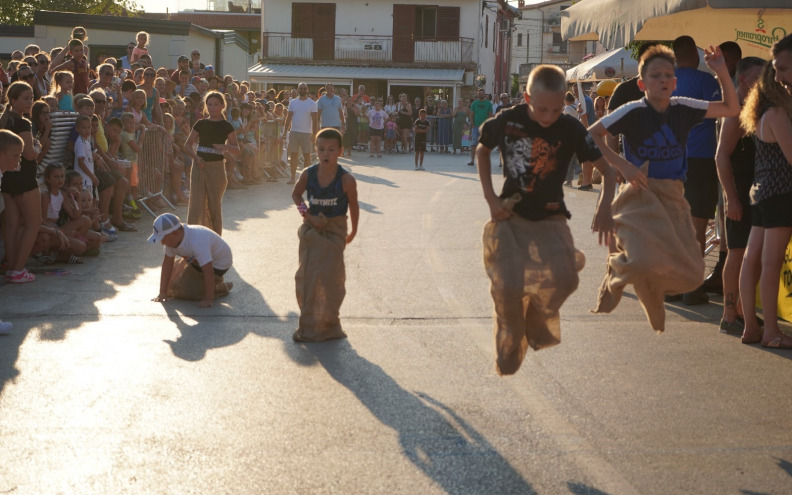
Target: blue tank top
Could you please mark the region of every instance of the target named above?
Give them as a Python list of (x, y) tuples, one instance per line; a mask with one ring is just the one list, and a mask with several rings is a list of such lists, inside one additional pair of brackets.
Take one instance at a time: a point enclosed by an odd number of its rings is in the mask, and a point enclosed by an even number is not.
[(152, 112), (155, 99), (154, 95), (151, 96), (153, 97), (147, 97), (147, 102), (146, 107), (143, 111), (150, 123), (151, 121), (152, 123)]
[(309, 206), (309, 211), (313, 216), (322, 213), (329, 218), (346, 215), (348, 210), (348, 199), (346, 193), (343, 191), (342, 176), (348, 172), (340, 166), (339, 166), (332, 182), (325, 188), (320, 187), (318, 179), (318, 164), (307, 168), (308, 180), (306, 189), (308, 197)]

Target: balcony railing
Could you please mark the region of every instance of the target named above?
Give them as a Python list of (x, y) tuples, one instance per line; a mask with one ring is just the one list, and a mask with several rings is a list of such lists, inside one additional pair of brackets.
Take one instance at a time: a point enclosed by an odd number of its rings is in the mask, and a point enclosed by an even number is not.
[(473, 38), (460, 38), (453, 40), (432, 41), (395, 38), (391, 36), (361, 35), (339, 35), (324, 37), (317, 35), (313, 37), (296, 37), (289, 33), (271, 33), (263, 32), (262, 37), (262, 58), (273, 60), (324, 61), (400, 63), (463, 64), (473, 62)]

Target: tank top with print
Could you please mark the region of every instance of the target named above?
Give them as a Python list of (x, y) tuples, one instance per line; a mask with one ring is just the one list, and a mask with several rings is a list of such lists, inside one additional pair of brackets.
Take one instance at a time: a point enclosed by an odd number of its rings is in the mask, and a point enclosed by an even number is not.
[(309, 211), (313, 216), (322, 213), (329, 218), (346, 215), (348, 210), (348, 199), (346, 194), (343, 189), (342, 176), (348, 172), (339, 165), (336, 174), (332, 182), (326, 187), (322, 188), (319, 183), (318, 176), (318, 171), (319, 165), (317, 164), (307, 168), (308, 179), (308, 183), (306, 188), (309, 205)]
[[(785, 194), (792, 193), (792, 165), (787, 161), (779, 144), (766, 142), (753, 135), (756, 148), (754, 178), (750, 193), (751, 204), (756, 204), (768, 198)], [(765, 114), (761, 118), (760, 129), (763, 127)]]

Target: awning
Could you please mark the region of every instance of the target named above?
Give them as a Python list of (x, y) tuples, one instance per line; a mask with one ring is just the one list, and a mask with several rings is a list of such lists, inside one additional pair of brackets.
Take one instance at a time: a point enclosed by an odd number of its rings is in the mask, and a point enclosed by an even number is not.
[(388, 80), (390, 84), (399, 85), (427, 85), (450, 86), (463, 84), (464, 69), (435, 69), (413, 68), (373, 67), (310, 65), (266, 64), (258, 64), (248, 68), (248, 79), (252, 82), (268, 83), (295, 84), (302, 82), (317, 84), (323, 84), (331, 82), (337, 85), (351, 86), (354, 79), (377, 79)]

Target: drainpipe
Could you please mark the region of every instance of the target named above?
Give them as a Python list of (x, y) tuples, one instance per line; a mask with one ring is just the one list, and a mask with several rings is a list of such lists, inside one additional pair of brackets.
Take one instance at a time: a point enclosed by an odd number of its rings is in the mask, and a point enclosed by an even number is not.
[(216, 37), (215, 44), (215, 74), (222, 78), (225, 74), (223, 68), (223, 64), (221, 56), (222, 52), (223, 35), (219, 33), (216, 33)]

